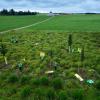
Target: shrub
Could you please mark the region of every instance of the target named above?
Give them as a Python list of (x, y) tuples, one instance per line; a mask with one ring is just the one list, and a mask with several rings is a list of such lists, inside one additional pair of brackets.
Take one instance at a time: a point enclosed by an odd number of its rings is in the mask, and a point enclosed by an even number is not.
[(13, 83), (17, 82), (18, 80), (18, 79), (17, 75), (13, 74), (8, 77), (8, 82)]
[(46, 77), (42, 77), (40, 78), (35, 78), (31, 80), (32, 84), (37, 86), (38, 85), (49, 85), (49, 79)]
[(48, 77), (41, 77), (40, 82), (41, 85), (49, 85), (49, 81)]
[(8, 94), (6, 90), (6, 93), (8, 96), (15, 94), (16, 94), (17, 91), (16, 88), (10, 88), (12, 89), (8, 89)]
[(73, 51), (72, 50), (72, 46), (71, 48), (72, 44), (72, 34), (69, 34), (68, 41), (69, 52)]
[(52, 84), (55, 89), (62, 89), (63, 87), (63, 83), (62, 79), (58, 78), (56, 78), (52, 80)]
[(96, 89), (98, 89), (99, 91), (100, 87), (100, 81), (97, 81), (95, 85)]
[(72, 91), (72, 96), (74, 100), (83, 100), (83, 90), (81, 89), (77, 89)]
[(46, 100), (44, 99), (45, 97), (45, 89), (43, 88), (36, 88), (34, 91), (34, 100)]
[(60, 91), (58, 95), (58, 100), (67, 100), (68, 96), (67, 98), (67, 92), (63, 91)]
[(24, 75), (23, 77), (22, 75), (20, 82), (21, 84), (25, 84), (29, 82), (29, 77)]
[(99, 62), (98, 64), (95, 68), (98, 73), (100, 74), (100, 67)]
[(84, 47), (82, 47), (80, 59), (82, 63), (83, 62), (85, 58), (85, 54)]
[(28, 97), (31, 93), (32, 92), (31, 87), (28, 86), (24, 87), (21, 91), (20, 96), (21, 94), (21, 98), (23, 98)]
[(46, 94), (47, 100), (54, 100), (55, 98), (55, 92), (53, 88), (48, 88)]
[(31, 80), (32, 85), (36, 85), (36, 86), (40, 85), (40, 79), (39, 78), (35, 78)]

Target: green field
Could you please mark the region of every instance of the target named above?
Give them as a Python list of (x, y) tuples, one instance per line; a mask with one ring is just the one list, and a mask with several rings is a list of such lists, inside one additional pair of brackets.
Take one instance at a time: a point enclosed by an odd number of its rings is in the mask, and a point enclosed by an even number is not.
[[(100, 23), (100, 15), (79, 15), (75, 14), (77, 15), (68, 15), (60, 16), (56, 16), (50, 20), (49, 20), (45, 22), (29, 28), (24, 30), (24, 31), (37, 30), (45, 30), (52, 31), (50, 30), (55, 31), (61, 31), (76, 32), (100, 32), (100, 27), (99, 29)], [(46, 19), (47, 17), (48, 19), (48, 16), (42, 15), (43, 16), (39, 15), (41, 16), (21, 16), (23, 17), (18, 16), (12, 17), (14, 16), (0, 16), (0, 31), (2, 31), (10, 29), (18, 28), (24, 26), (25, 26), (41, 21)]]
[(100, 24), (100, 15), (68, 15), (64, 16), (57, 16), (55, 17), (51, 20), (44, 23), (38, 25), (34, 27), (29, 28), (31, 29), (38, 30), (57, 30), (55, 31), (59, 30), (58, 31), (62, 30), (62, 31), (77, 32), (100, 32), (100, 26), (99, 28)]
[(48, 16), (41, 15), (43, 16), (0, 16), (0, 31), (4, 31), (13, 29), (18, 28), (32, 24), (42, 21), (48, 18)]
[[(0, 34), (0, 52), (3, 44), (7, 55), (3, 56), (1, 52), (0, 54), (0, 100), (100, 100), (100, 33), (99, 29), (100, 19), (100, 15), (68, 15), (64, 16), (56, 16), (49, 20), (40, 24), (24, 29), (16, 31), (11, 31), (4, 34)], [(5, 19), (0, 21), (0, 30), (5, 32), (6, 30), (20, 27), (29, 25), (50, 18), (47, 16), (4, 16), (6, 17), (0, 16), (0, 19)], [(68, 45), (70, 33), (72, 34), (72, 47), (71, 52), (69, 52)], [(80, 82), (75, 76), (76, 73), (80, 75), (85, 81)], [(46, 74), (47, 71), (54, 71), (53, 75)], [(4, 57), (7, 57), (8, 64), (5, 64)], [(93, 84), (88, 83), (87, 80), (93, 80)], [(46, 55), (42, 58), (40, 55), (41, 52)], [(84, 46), (84, 52), (80, 51)], [(22, 64), (22, 69), (18, 66)], [(84, 58), (84, 60), (81, 59)]]

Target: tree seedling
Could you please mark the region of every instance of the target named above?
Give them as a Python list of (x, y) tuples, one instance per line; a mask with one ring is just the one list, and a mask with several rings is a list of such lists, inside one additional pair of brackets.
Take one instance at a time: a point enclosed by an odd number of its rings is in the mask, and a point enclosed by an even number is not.
[(80, 58), (82, 64), (82, 66), (85, 58), (84, 47), (82, 47), (81, 51)]
[(69, 34), (68, 41), (68, 50), (70, 54), (72, 50), (72, 34)]
[(48, 54), (52, 59), (53, 55), (53, 50), (50, 50), (48, 53)]
[(8, 63), (6, 55), (7, 51), (8, 51), (6, 47), (2, 42), (1, 40), (0, 48), (0, 52), (3, 56), (5, 61), (6, 66)]
[(78, 52), (80, 53), (80, 61), (78, 63), (78, 73), (79, 71), (79, 66), (81, 65), (83, 68), (83, 63), (85, 58), (84, 49), (84, 47), (80, 48), (78, 48)]
[(23, 68), (23, 64), (21, 63), (19, 63), (18, 66), (19, 69), (22, 73)]
[(55, 69), (56, 71), (57, 69), (58, 63), (57, 62), (53, 62), (53, 66)]
[(12, 43), (17, 43), (19, 41), (14, 37), (12, 37), (11, 40)]

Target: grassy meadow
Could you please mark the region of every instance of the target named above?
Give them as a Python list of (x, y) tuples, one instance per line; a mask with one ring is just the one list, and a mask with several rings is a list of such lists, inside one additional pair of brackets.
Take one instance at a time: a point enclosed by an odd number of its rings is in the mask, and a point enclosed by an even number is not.
[[(5, 64), (4, 56), (0, 53), (0, 100), (100, 100), (100, 28), (99, 30), (100, 15), (66, 15), (62, 16), (56, 16), (49, 20), (45, 22), (32, 27), (16, 31), (13, 30), (7, 33), (0, 34), (0, 45), (3, 44), (6, 46), (6, 52), (5, 56), (7, 57), (8, 64)], [(3, 31), (35, 23), (49, 18), (48, 16), (16, 16), (17, 17), (9, 16), (0, 16), (0, 30)], [(68, 49), (68, 44), (69, 34), (73, 35), (72, 36), (72, 50), (70, 53)], [(75, 76), (76, 73), (80, 75), (85, 81), (80, 82)], [(54, 74), (46, 74), (47, 71), (54, 71)], [(80, 51), (84, 46), (84, 54), (81, 54)], [(95, 82), (91, 84), (86, 81), (88, 80), (92, 80)], [(83, 55), (84, 61), (80, 61)], [(22, 69), (19, 68), (19, 64), (22, 65)], [(12, 23), (6, 23), (7, 21), (9, 22), (11, 20)], [(2, 19), (8, 19), (3, 21)], [(42, 51), (42, 57), (40, 56)], [(22, 21), (20, 18), (22, 17)], [(21, 21), (14, 21), (19, 20)]]
[(52, 19), (51, 20), (44, 23), (42, 23), (36, 26), (31, 27), (28, 29), (34, 30), (32, 29), (37, 30), (49, 30), (60, 31), (75, 32), (100, 32), (100, 27), (99, 29), (100, 23), (100, 15), (79, 15), (75, 14), (77, 15), (69, 15), (61, 16), (57, 16)]
[[(73, 15), (69, 15), (55, 16), (51, 19), (43, 23), (39, 24), (35, 26), (33, 26), (29, 28), (24, 29), (24, 31), (29, 31), (27, 30), (32, 31), (30, 30), (34, 31), (33, 30), (39, 31), (38, 30), (42, 31), (40, 30), (44, 31), (42, 30), (49, 31), (59, 31), (57, 32), (61, 31), (74, 32), (100, 32), (100, 27), (99, 29), (100, 23), (100, 15), (86, 15), (77, 14)], [(29, 25), (34, 24), (34, 23), (42, 21), (48, 18), (49, 18), (49, 16), (43, 15), (39, 15), (35, 16), (0, 16), (0, 31), (3, 31), (11, 29), (18, 28)]]
[(44, 20), (48, 18), (48, 16), (43, 16), (45, 15), (37, 16), (39, 15), (35, 16), (0, 16), (0, 32), (3, 31), (9, 30), (22, 27), (25, 26), (26, 26), (39, 22)]

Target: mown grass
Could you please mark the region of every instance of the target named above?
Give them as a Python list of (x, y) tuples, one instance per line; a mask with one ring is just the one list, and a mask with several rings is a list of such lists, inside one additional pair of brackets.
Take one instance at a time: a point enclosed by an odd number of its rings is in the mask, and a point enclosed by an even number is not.
[[(74, 32), (100, 32), (100, 27), (99, 29), (100, 23), (100, 17), (99, 13), (98, 15), (88, 15), (76, 14), (72, 14), (74, 15), (69, 15), (55, 16), (51, 19), (47, 21), (42, 23), (35, 26), (33, 26), (29, 28), (23, 29), (24, 32), (35, 30), (38, 31), (53, 31), (60, 32), (58, 31)], [(39, 22), (48, 18), (50, 18), (46, 15), (37, 15), (35, 16), (0, 16), (0, 31), (5, 31), (9, 29), (19, 28), (20, 27), (29, 25), (34, 23)]]
[(48, 16), (40, 15), (36, 15), (34, 16), (0, 16), (0, 32), (3, 31), (9, 30), (22, 27), (33, 24), (37, 22), (43, 21), (44, 20), (48, 18)]
[(50, 20), (35, 26), (25, 29), (24, 31), (31, 30), (38, 30), (36, 31), (40, 30), (55, 31), (59, 31), (57, 32), (61, 31), (74, 32), (100, 32), (100, 27), (99, 29), (100, 23), (100, 15), (79, 15), (75, 14), (77, 15), (70, 15), (60, 16), (56, 16)]

